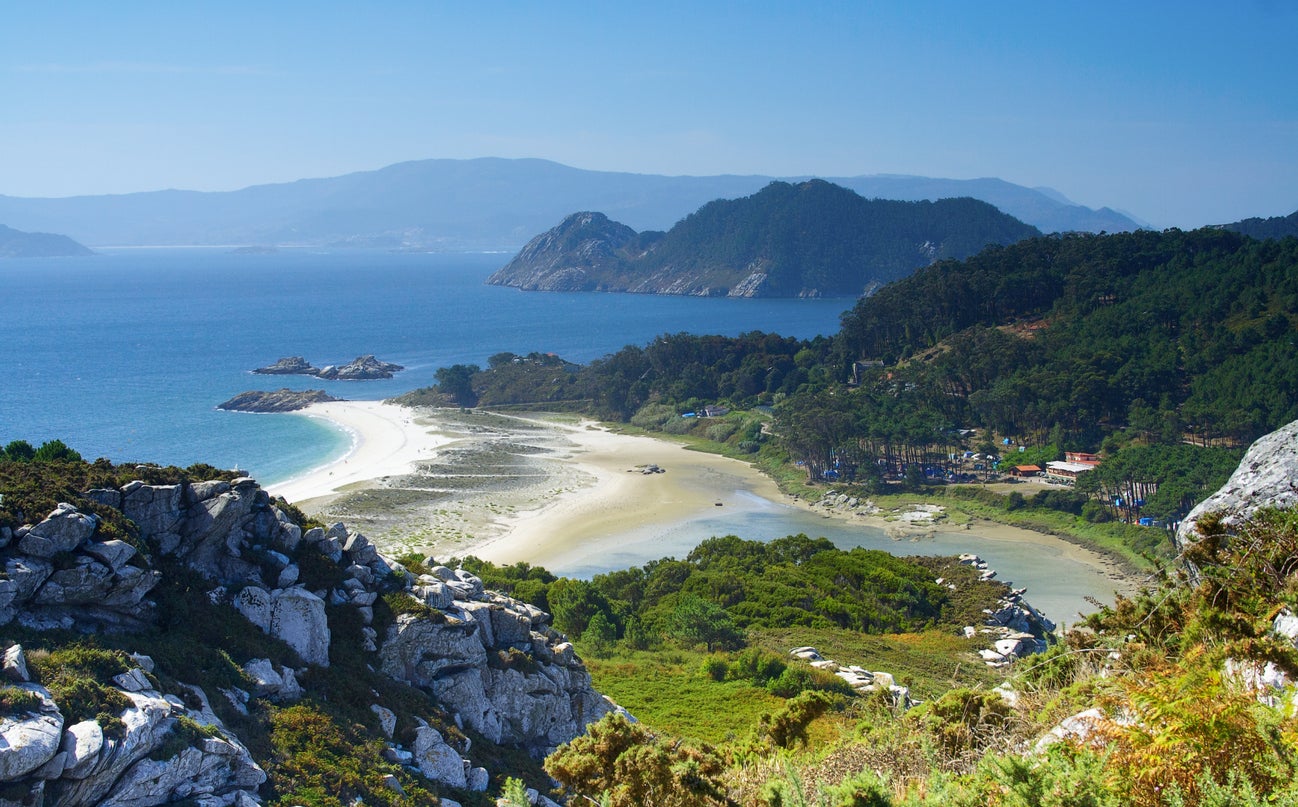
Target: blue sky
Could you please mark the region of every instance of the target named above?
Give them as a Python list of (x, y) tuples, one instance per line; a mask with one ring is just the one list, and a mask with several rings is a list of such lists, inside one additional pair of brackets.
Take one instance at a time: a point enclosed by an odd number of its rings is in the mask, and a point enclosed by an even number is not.
[(0, 5), (0, 195), (59, 196), (176, 188), (219, 190), (369, 169), (421, 158), (542, 157), (582, 168), (668, 174), (844, 175), (898, 173), (959, 178), (995, 176), (1028, 186), (1051, 186), (1081, 204), (1121, 208), (1158, 227), (1189, 227), (1298, 210), (1298, 4), (1287, 0), (1108, 2), (577, 3), (295, 2), (57, 2)]

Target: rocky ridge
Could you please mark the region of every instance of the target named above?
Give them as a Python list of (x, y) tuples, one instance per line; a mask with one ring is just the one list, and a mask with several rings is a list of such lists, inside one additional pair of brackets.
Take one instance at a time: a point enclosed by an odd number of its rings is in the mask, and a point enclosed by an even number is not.
[[(469, 727), (488, 740), (540, 755), (581, 733), (586, 725), (618, 707), (591, 688), (589, 675), (564, 636), (550, 627), (550, 615), (535, 607), (486, 590), (473, 574), (436, 565), (418, 576), (380, 553), (365, 537), (341, 525), (304, 530), (290, 520), (251, 478), (159, 486), (135, 481), (121, 488), (86, 491), (87, 500), (118, 510), (138, 526), (141, 547), (103, 536), (98, 516), (66, 503), (36, 523), (0, 528), (0, 553), (6, 574), (0, 581), (0, 626), (13, 623), (31, 631), (132, 632), (158, 621), (158, 606), (148, 597), (164, 576), (155, 565), (177, 562), (209, 581), (208, 601), (232, 607), (252, 625), (292, 647), (300, 662), (280, 665), (263, 658), (238, 659), (249, 687), (208, 693), (191, 683), (162, 687), (147, 656), (133, 656), (134, 667), (110, 682), (132, 704), (115, 717), (123, 728), (110, 736), (95, 719), (69, 725), (50, 691), (31, 675), (20, 644), (5, 649), (3, 673), (32, 704), (13, 713), (0, 712), (0, 804), (152, 806), (188, 798), (204, 807), (261, 804), (258, 788), (267, 777), (235, 735), (218, 720), (207, 698), (220, 697), (244, 709), (257, 698), (289, 703), (303, 694), (298, 680), (313, 667), (328, 667), (333, 653), (361, 654), (394, 680), (431, 692), (454, 726)], [(371, 707), (387, 735), (386, 758), (447, 787), (479, 792), (488, 788), (489, 772), (469, 762), (467, 739), (448, 736), (420, 717), (413, 739), (394, 740), (392, 712), (376, 701)], [(331, 608), (351, 612), (361, 625), (362, 646), (337, 648)], [(376, 630), (375, 603), (385, 594), (411, 603), (407, 611)], [(308, 585), (304, 568), (318, 569), (331, 568), (328, 585)], [(206, 727), (185, 743), (174, 742), (184, 720)]]

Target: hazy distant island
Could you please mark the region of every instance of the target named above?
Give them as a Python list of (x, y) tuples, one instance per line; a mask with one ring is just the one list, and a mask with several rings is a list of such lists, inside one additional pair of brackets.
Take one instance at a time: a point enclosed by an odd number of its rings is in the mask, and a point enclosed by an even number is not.
[(271, 245), (249, 245), (238, 247), (232, 250), (230, 254), (245, 255), (258, 255), (275, 254), (279, 252), (278, 247)]
[(267, 375), (306, 375), (328, 380), (371, 380), (392, 378), (395, 373), (405, 369), (402, 365), (378, 360), (372, 353), (358, 357), (345, 365), (327, 365), (322, 368), (317, 368), (300, 356), (285, 357), (268, 366), (254, 369), (252, 373)]
[(65, 235), (37, 232), (26, 232), (0, 225), (0, 258), (25, 257), (61, 257), (94, 255), (93, 251)]
[(489, 278), (487, 283), (541, 291), (593, 291), (741, 297), (857, 297), (941, 259), (970, 257), (990, 245), (1006, 245), (1039, 235), (1039, 230), (972, 198), (909, 202), (864, 198), (850, 190), (821, 180), (812, 180), (795, 185), (777, 181), (748, 198), (712, 201), (665, 232), (638, 232), (597, 212), (571, 214), (558, 226), (532, 239), (512, 261)]
[(228, 411), (269, 413), (274, 412), (287, 412), (299, 410), (315, 403), (325, 403), (343, 400), (329, 395), (322, 390), (294, 390), (283, 388), (275, 391), (265, 391), (257, 390), (244, 392), (218, 405), (218, 409)]
[[(755, 193), (775, 179), (798, 183), (812, 177), (775, 177), (762, 175), (674, 176), (583, 170), (546, 160), (481, 158), (469, 160), (433, 159), (400, 163), (377, 170), (220, 192), (173, 190), (49, 199), (0, 196), (0, 221), (21, 229), (63, 232), (87, 244), (142, 245), (186, 245), (271, 244), (443, 251), (517, 250), (530, 238), (574, 211), (601, 211), (639, 231), (664, 230), (711, 200), (737, 198)], [(1106, 207), (1094, 209), (1079, 205), (1050, 189), (1025, 187), (994, 178), (962, 180), (893, 175), (823, 178), (867, 197), (912, 201), (962, 197), (977, 198), (1045, 232), (1115, 232), (1138, 229), (1143, 223)]]

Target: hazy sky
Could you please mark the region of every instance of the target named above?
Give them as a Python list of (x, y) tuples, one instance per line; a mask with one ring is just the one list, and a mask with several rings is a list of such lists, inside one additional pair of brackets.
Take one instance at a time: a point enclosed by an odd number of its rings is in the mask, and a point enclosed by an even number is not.
[(178, 188), (213, 190), (343, 173), (421, 158), (543, 157), (581, 168), (667, 174), (843, 175), (901, 173), (958, 178), (995, 176), (1027, 186), (1051, 186), (1081, 204), (1120, 208), (1159, 227), (1189, 227), (1298, 210), (1298, 3), (1288, 0), (1021, 2), (574, 3), (406, 2), (13, 2), (0, 2), (0, 195), (57, 196)]

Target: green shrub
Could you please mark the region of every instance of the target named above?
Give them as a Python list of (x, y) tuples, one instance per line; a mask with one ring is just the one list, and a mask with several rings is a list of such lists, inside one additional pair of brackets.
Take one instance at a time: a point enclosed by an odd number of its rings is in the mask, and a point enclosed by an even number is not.
[(664, 424), (675, 419), (679, 419), (677, 413), (673, 407), (657, 403), (644, 406), (630, 418), (630, 424), (652, 431), (661, 430)]
[(711, 655), (704, 658), (700, 666), (700, 674), (704, 677), (720, 682), (725, 680), (730, 666), (722, 656), (716, 655)]
[(43, 701), (39, 695), (31, 691), (12, 686), (2, 686), (0, 690), (0, 717), (16, 716), (36, 712), (40, 707)]
[(700, 422), (697, 418), (676, 417), (664, 423), (661, 430), (665, 433), (675, 435), (682, 435), (692, 433)]
[(761, 648), (752, 647), (737, 654), (727, 670), (726, 678), (730, 680), (746, 680), (757, 686), (765, 686), (770, 681), (779, 677), (788, 666), (781, 656)]
[(116, 716), (133, 704), (120, 690), (102, 683), (127, 670), (132, 667), (124, 653), (84, 644), (73, 644), (48, 652), (33, 652), (28, 654), (29, 667), (38, 681), (48, 689), (69, 724), (95, 718), (106, 731), (115, 727)]
[[(435, 797), (405, 770), (382, 759), (383, 742), (365, 737), (360, 727), (337, 720), (314, 705), (301, 704), (274, 711), (271, 717), (271, 741), (273, 752), (267, 768), (270, 784), (278, 794), (277, 805), (318, 805), (322, 807), (342, 807), (358, 802), (402, 807), (435, 803)], [(396, 795), (383, 781), (387, 774), (397, 775), (406, 796)]]
[(1114, 520), (1114, 516), (1109, 509), (1099, 502), (1094, 500), (1088, 500), (1081, 506), (1081, 514), (1082, 518), (1091, 523), (1106, 523)]
[(412, 574), (417, 576), (431, 573), (431, 568), (427, 562), (428, 559), (422, 553), (414, 552), (407, 552), (395, 558), (396, 562)]
[(444, 623), (447, 619), (444, 613), (431, 607), (407, 593), (402, 591), (395, 591), (383, 595), (382, 598), (393, 618), (405, 614), (411, 614), (420, 619), (426, 619), (438, 624)]
[(194, 746), (204, 738), (218, 738), (222, 736), (220, 731), (213, 726), (200, 724), (188, 716), (180, 715), (175, 720), (165, 739), (149, 756), (151, 760), (160, 762), (172, 759), (189, 747)]
[(786, 698), (793, 698), (809, 691), (828, 692), (851, 695), (855, 692), (847, 682), (832, 673), (803, 665), (797, 664), (788, 667), (777, 677), (767, 683), (767, 689), (776, 696)]
[(788, 748), (799, 742), (806, 743), (808, 739), (807, 728), (812, 721), (826, 712), (833, 703), (832, 697), (827, 693), (813, 690), (799, 693), (788, 701), (782, 709), (775, 713), (762, 715), (755, 731), (759, 741), (764, 743), (768, 742), (779, 748)]
[(704, 433), (706, 439), (716, 442), (721, 443), (725, 442), (738, 431), (738, 424), (728, 421), (725, 421), (707, 426)]

